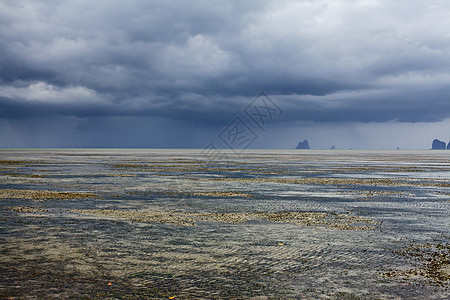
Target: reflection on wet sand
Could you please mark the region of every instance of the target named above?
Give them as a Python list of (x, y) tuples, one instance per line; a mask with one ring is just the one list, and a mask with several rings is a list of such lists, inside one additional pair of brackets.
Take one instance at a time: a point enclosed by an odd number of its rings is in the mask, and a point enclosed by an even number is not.
[(439, 299), (449, 297), (449, 249), (450, 153), (422, 151), (415, 152), (363, 151), (252, 151), (238, 156), (231, 153), (228, 161), (211, 161), (196, 150), (122, 150), (112, 149), (28, 150), (0, 150), (0, 298), (13, 297), (143, 299), (280, 299), (284, 298), (319, 299), (398, 298)]

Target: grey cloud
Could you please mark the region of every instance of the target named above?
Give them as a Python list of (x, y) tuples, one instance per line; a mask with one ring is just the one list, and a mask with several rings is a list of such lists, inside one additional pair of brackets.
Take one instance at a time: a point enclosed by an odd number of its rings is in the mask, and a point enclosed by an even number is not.
[[(177, 1), (4, 1), (0, 3), (0, 116), (4, 119), (70, 116), (86, 118), (105, 117), (159, 117), (176, 122), (191, 122), (200, 128), (227, 124), (259, 91), (264, 90), (287, 112), (279, 122), (311, 121), (316, 122), (435, 122), (449, 117), (450, 42), (447, 31), (450, 26), (450, 4), (445, 1), (325, 1)], [(31, 93), (36, 85), (42, 85), (53, 91), (52, 99), (44, 92), (30, 99), (10, 91), (29, 89)], [(89, 91), (88, 95), (71, 93), (70, 90)], [(55, 100), (54, 93), (60, 93), (62, 101)]]

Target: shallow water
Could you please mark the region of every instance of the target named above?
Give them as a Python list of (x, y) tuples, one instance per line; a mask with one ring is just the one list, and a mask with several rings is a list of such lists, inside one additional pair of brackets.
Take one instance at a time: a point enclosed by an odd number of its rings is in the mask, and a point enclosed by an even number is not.
[(196, 150), (89, 149), (0, 149), (0, 297), (37, 296), (47, 298), (56, 297), (182, 299), (241, 299), (246, 298), (267, 299), (441, 299), (449, 296), (450, 178), (450, 151), (248, 151), (238, 155), (229, 152), (226, 159), (216, 160)]

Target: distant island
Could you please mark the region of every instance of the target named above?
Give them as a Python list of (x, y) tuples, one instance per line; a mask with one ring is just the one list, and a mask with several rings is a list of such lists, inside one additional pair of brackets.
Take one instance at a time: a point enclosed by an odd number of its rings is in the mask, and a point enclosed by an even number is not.
[[(447, 145), (445, 142), (438, 139), (434, 139), (432, 142), (432, 146), (431, 149), (434, 150), (446, 150), (444, 149), (450, 150), (450, 140)], [(299, 141), (297, 147), (294, 149), (311, 149), (309, 143), (307, 139), (302, 140), (304, 141)], [(333, 145), (328, 149), (333, 150), (335, 150), (337, 146)], [(397, 150), (400, 150), (400, 147), (396, 147)], [(349, 148), (349, 150), (352, 150), (352, 148)]]
[(301, 141), (300, 141), (295, 149), (310, 149), (310, 147), (307, 139), (306, 138), (303, 142)]
[(449, 142), (447, 146), (446, 146), (445, 142), (441, 141), (437, 139), (434, 139), (432, 143), (432, 150), (446, 150), (444, 149), (450, 150), (450, 140)]

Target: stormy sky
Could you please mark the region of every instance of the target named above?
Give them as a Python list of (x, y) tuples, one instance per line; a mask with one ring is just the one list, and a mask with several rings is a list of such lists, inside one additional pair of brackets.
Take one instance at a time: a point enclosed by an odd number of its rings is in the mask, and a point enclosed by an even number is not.
[[(255, 137), (244, 147), (255, 148), (293, 149), (299, 140), (308, 139), (312, 147), (327, 149), (334, 144), (339, 149), (377, 149), (382, 148), (429, 149), (433, 138), (450, 141), (450, 2), (417, 0), (379, 1), (374, 0), (228, 1), (60, 1), (56, 0), (36, 1), (5, 0), (0, 2), (0, 147), (153, 147), (202, 148), (215, 140), (218, 147), (230, 147), (223, 133), (239, 122)], [(263, 127), (245, 109), (258, 109), (266, 119)]]

